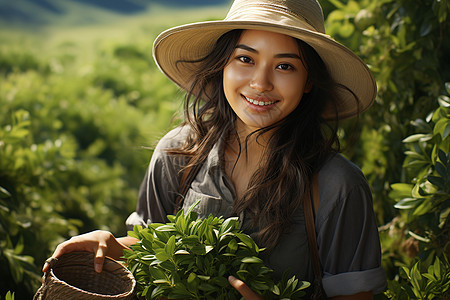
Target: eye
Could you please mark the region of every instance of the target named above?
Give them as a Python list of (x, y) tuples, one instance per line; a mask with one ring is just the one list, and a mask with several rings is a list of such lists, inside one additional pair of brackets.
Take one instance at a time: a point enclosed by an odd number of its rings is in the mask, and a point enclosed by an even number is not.
[(285, 63), (281, 64), (280, 63), (277, 67), (278, 69), (285, 70), (292, 70), (295, 68), (292, 65)]
[(251, 58), (247, 56), (238, 56), (237, 59), (242, 62), (248, 64), (246, 63), (251, 63), (253, 62)]

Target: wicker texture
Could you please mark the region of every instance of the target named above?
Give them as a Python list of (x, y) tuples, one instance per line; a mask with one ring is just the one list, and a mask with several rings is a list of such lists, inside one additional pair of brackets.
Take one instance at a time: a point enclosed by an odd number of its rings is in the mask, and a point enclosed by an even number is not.
[(65, 254), (58, 258), (49, 260), (50, 268), (48, 272), (44, 274), (42, 281), (42, 285), (36, 293), (34, 297), (35, 300), (52, 299), (84, 299), (88, 300), (101, 299), (135, 299), (134, 294), (134, 289), (136, 284), (135, 280), (130, 271), (119, 263), (109, 258), (105, 258), (103, 269), (102, 273), (96, 273), (94, 269), (94, 254), (89, 252), (74, 252)]

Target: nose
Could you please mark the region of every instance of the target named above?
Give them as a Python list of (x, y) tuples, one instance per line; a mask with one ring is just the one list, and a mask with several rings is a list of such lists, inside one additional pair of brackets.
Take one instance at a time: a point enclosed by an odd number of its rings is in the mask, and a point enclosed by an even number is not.
[(259, 92), (263, 92), (270, 91), (274, 88), (271, 76), (270, 71), (269, 69), (263, 66), (258, 67), (260, 68), (256, 68), (253, 74), (253, 77), (250, 83), (250, 87), (258, 91)]

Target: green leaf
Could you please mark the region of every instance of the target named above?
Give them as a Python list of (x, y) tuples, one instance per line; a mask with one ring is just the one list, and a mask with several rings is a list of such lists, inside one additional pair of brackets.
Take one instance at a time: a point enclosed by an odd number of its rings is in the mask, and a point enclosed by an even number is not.
[(190, 206), (186, 214), (186, 215), (190, 215), (193, 210), (201, 201), (201, 199), (198, 199), (194, 204)]
[(448, 167), (447, 165), (448, 161), (447, 156), (445, 152), (443, 150), (439, 149), (438, 151), (438, 155), (439, 159), (443, 165), (444, 164), (447, 168)]
[(197, 276), (196, 274), (192, 272), (188, 277), (187, 281), (188, 283), (192, 283), (197, 277)]
[(436, 162), (435, 167), (436, 170), (438, 174), (442, 177), (446, 178), (447, 176), (447, 169), (442, 163), (438, 162)]
[(422, 203), (424, 199), (418, 198), (406, 198), (402, 199), (395, 204), (394, 207), (398, 209), (411, 209), (416, 207)]
[(140, 233), (142, 230), (142, 226), (138, 225), (135, 225), (133, 228), (133, 230), (135, 237), (140, 238)]
[(0, 186), (0, 198), (2, 199), (6, 199), (11, 197), (11, 194), (4, 188)]
[(190, 246), (194, 246), (200, 244), (200, 240), (198, 236), (196, 235), (191, 235), (182, 238), (182, 243), (185, 245)]
[(419, 33), (421, 37), (424, 37), (430, 33), (433, 27), (432, 23), (427, 22), (423, 22), (420, 27), (419, 32)]
[(15, 299), (15, 295), (14, 291), (12, 294), (11, 291), (8, 291), (6, 295), (5, 300), (13, 300)]
[(434, 127), (433, 132), (434, 135), (440, 135), (442, 138), (443, 139), (447, 138), (448, 134), (449, 134), (450, 120), (442, 118), (443, 119), (438, 120)]
[(187, 225), (185, 217), (182, 213), (181, 215), (177, 217), (175, 224), (176, 229), (181, 233), (184, 233), (186, 231), (187, 227)]
[(436, 257), (436, 259), (433, 265), (433, 273), (436, 279), (439, 280), (441, 279), (441, 265), (440, 261), (438, 257)]
[(207, 245), (206, 247), (205, 245), (205, 254), (209, 253), (210, 252), (214, 249), (214, 246)]
[(158, 268), (154, 267), (149, 267), (149, 271), (151, 276), (156, 280), (167, 280), (165, 273)]
[(445, 180), (443, 178), (435, 176), (431, 176), (431, 175), (427, 177), (427, 180), (434, 185), (440, 188), (441, 189), (445, 188), (446, 184)]
[(418, 216), (423, 215), (429, 213), (433, 211), (433, 204), (431, 200), (429, 199), (424, 199), (424, 201), (414, 210), (413, 215)]
[(446, 139), (449, 136), (450, 132), (450, 121), (446, 126), (443, 133), (442, 134), (442, 139)]
[(176, 229), (174, 225), (172, 224), (166, 224), (168, 225), (159, 226), (159, 227), (155, 229), (160, 232), (172, 232), (176, 231)]
[(229, 232), (231, 230), (235, 228), (237, 228), (238, 220), (238, 218), (236, 217), (231, 217), (233, 218), (228, 218), (224, 221), (220, 227), (219, 234), (220, 235), (222, 235)]
[(228, 244), (227, 249), (228, 247), (227, 251), (231, 253), (235, 253), (236, 252), (238, 248), (238, 244), (236, 240), (234, 239), (232, 239)]
[(430, 242), (430, 239), (420, 236), (419, 235), (414, 233), (410, 231), (408, 231), (408, 235), (409, 234), (416, 239), (423, 242), (428, 243)]
[(164, 249), (162, 250), (158, 250), (155, 254), (156, 258), (161, 261), (166, 261), (170, 259), (171, 258), (170, 254), (168, 254)]
[(165, 293), (165, 288), (163, 286), (159, 285), (154, 289), (153, 290), (151, 295), (151, 299), (157, 299)]
[(199, 285), (199, 289), (204, 291), (207, 292), (212, 292), (216, 290), (216, 288), (210, 284), (206, 283), (203, 283)]
[(206, 249), (205, 245), (201, 244), (195, 246), (190, 249), (190, 253), (198, 255), (205, 255), (206, 253)]
[(219, 267), (217, 274), (217, 276), (222, 277), (225, 275), (226, 271), (226, 266), (224, 264), (220, 264)]
[(172, 262), (169, 260), (165, 260), (167, 261), (163, 261), (158, 265), (162, 268), (171, 272), (175, 272), (177, 270), (177, 266)]
[(255, 281), (251, 282), (251, 288), (255, 290), (263, 291), (271, 289), (272, 287), (267, 285), (266, 283), (259, 281)]
[(438, 101), (440, 106), (443, 107), (450, 107), (450, 98), (448, 96), (442, 95), (438, 97)]
[(408, 137), (403, 140), (404, 143), (409, 143), (423, 141), (427, 141), (431, 139), (433, 137), (429, 134), (415, 134)]
[(278, 286), (276, 285), (274, 285), (272, 291), (275, 295), (280, 296), (280, 290)]
[(413, 188), (413, 186), (412, 184), (400, 183), (395, 183), (397, 184), (392, 184), (391, 187), (392, 191), (389, 194), (389, 196), (393, 199), (397, 199), (402, 198), (411, 197), (411, 192)]
[(252, 257), (246, 257), (241, 260), (241, 262), (246, 263), (261, 263), (262, 265), (263, 261), (259, 258), (254, 256)]
[(446, 221), (450, 214), (450, 207), (448, 207), (442, 211), (441, 212), (439, 216), (439, 228), (443, 228), (446, 222)]
[(168, 241), (165, 247), (165, 251), (168, 256), (171, 257), (173, 256), (175, 249), (175, 236), (171, 236)]
[(253, 251), (258, 252), (259, 252), (259, 250), (256, 245), (252, 238), (249, 236), (245, 234), (241, 233), (236, 233), (236, 235), (247, 247)]
[(247, 278), (247, 277), (251, 275), (249, 271), (243, 269), (238, 271), (237, 270), (236, 274), (239, 279), (245, 282)]

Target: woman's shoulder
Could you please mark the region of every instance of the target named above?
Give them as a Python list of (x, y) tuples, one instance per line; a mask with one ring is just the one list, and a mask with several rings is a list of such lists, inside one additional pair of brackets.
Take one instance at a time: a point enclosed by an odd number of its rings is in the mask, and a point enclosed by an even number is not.
[(319, 190), (320, 196), (319, 213), (318, 218), (323, 221), (328, 218), (330, 214), (337, 213), (343, 209), (358, 210), (364, 207), (372, 207), (371, 191), (368, 183), (360, 168), (340, 154), (335, 154), (327, 160), (319, 172)]
[(331, 183), (335, 183), (339, 186), (351, 186), (363, 184), (367, 184), (366, 178), (359, 167), (355, 164), (340, 154), (337, 153), (330, 156), (319, 171), (319, 181), (327, 184)]
[(171, 130), (166, 134), (159, 140), (155, 149), (155, 152), (158, 153), (164, 150), (166, 150), (181, 147), (185, 142), (191, 130), (189, 126), (180, 126)]

